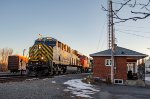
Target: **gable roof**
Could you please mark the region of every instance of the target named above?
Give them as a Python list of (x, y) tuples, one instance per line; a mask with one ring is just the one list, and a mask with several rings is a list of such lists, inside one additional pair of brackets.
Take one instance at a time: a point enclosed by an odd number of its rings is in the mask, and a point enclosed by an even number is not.
[[(116, 46), (114, 56), (134, 56), (143, 57), (147, 57), (148, 55), (138, 52), (128, 49), (121, 47)], [(99, 52), (91, 54), (90, 55), (91, 57), (96, 56), (111, 56), (111, 49), (107, 49), (109, 50), (106, 50)]]

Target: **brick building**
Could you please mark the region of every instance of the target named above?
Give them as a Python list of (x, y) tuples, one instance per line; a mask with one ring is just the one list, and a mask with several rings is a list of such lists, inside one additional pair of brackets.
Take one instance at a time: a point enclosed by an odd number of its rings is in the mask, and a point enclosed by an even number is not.
[[(141, 60), (143, 63), (144, 58), (148, 56), (148, 55), (140, 53), (135, 51), (120, 47), (116, 46), (114, 56), (114, 80), (117, 80), (115, 81), (114, 82), (118, 81), (117, 82), (123, 83), (128, 79), (132, 79), (128, 77), (130, 77), (129, 73), (129, 71), (131, 75), (132, 73), (132, 77), (135, 75), (139, 74), (138, 73), (139, 60)], [(94, 77), (99, 77), (101, 79), (106, 80), (110, 79), (111, 73), (111, 49), (107, 49), (109, 50), (105, 50), (97, 53), (91, 54), (90, 55), (92, 58), (93, 56), (93, 73)]]

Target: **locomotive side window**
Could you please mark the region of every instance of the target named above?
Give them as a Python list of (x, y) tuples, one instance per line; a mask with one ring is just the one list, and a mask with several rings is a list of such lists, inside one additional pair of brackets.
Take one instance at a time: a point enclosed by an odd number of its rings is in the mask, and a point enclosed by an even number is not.
[(61, 42), (58, 41), (58, 47), (61, 48)]
[(64, 43), (64, 51), (66, 51), (66, 45)]
[(62, 49), (63, 51), (64, 46), (63, 42), (61, 47)]
[(46, 40), (45, 43), (47, 46), (52, 46), (52, 47), (56, 46), (56, 41), (52, 40)]
[(69, 52), (69, 46), (67, 46), (67, 52)]

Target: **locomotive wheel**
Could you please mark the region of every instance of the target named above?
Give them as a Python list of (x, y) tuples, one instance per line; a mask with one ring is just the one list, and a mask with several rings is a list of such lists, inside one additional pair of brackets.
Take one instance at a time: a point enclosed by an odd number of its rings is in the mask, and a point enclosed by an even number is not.
[(59, 71), (57, 69), (55, 72), (56, 75), (59, 75)]
[(64, 67), (62, 71), (63, 71), (63, 74), (66, 73), (66, 67)]
[(51, 75), (49, 76), (53, 75), (53, 71), (51, 70), (50, 69), (48, 75)]

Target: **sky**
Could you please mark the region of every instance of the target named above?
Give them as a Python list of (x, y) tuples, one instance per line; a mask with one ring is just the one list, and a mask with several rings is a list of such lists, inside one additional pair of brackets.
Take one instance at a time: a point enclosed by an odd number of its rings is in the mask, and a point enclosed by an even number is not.
[[(23, 50), (26, 49), (25, 55), (29, 54), (28, 53), (28, 49), (34, 44), (34, 41), (40, 36), (37, 34), (42, 34), (43, 37), (52, 37), (68, 45), (73, 49), (75, 49), (84, 54), (87, 55), (107, 49), (107, 19), (106, 12), (102, 10), (101, 4), (102, 5), (107, 8), (107, 0), (0, 0), (0, 49), (5, 48), (11, 48), (14, 50), (14, 54), (23, 54)], [(134, 50), (146, 54), (150, 54), (150, 50), (146, 48), (150, 48), (149, 41), (150, 43), (150, 18), (144, 19), (146, 20), (131, 21), (123, 23), (115, 24), (115, 30), (116, 41), (117, 45), (126, 48)], [(128, 8), (124, 8), (122, 12), (118, 13), (124, 17), (131, 15), (124, 13), (128, 11)], [(119, 7), (119, 5), (114, 3), (114, 9)], [(122, 0), (114, 0), (116, 3)]]

